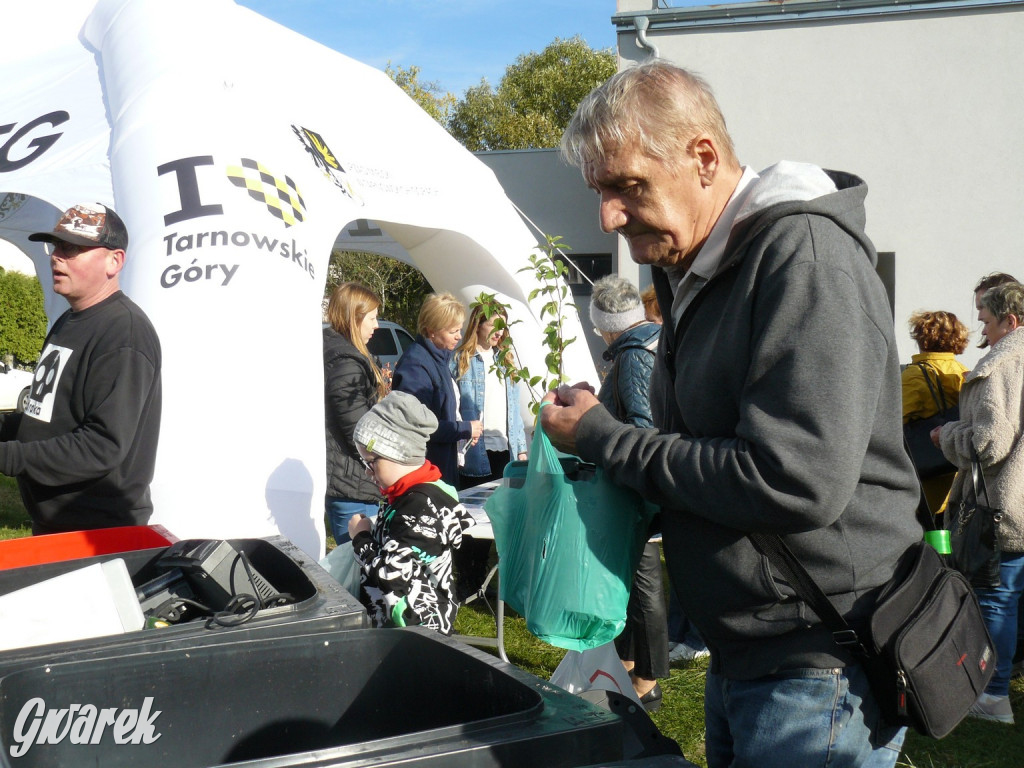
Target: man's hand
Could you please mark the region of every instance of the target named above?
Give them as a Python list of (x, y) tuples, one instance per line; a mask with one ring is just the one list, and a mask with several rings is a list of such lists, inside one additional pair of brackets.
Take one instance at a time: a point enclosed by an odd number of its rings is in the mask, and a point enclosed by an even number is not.
[(592, 408), (600, 405), (591, 386), (585, 383), (580, 383), (570, 387), (564, 384), (556, 390), (547, 393), (541, 402), (551, 404), (541, 408), (540, 417), (543, 430), (555, 447), (567, 453), (576, 454), (576, 436), (579, 423), (585, 413)]

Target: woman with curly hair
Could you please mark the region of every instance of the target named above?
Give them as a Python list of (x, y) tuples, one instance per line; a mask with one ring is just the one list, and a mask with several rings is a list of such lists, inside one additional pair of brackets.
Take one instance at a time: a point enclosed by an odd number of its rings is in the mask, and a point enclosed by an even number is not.
[(349, 540), (347, 520), (357, 513), (372, 517), (376, 513), (381, 494), (375, 483), (366, 473), (358, 453), (353, 436), (356, 423), (387, 392), (381, 372), (366, 345), (378, 326), (377, 316), (381, 301), (372, 290), (358, 283), (348, 282), (339, 285), (332, 291), (327, 310), (328, 326), (323, 329), (327, 471), (326, 513), (331, 531), (338, 545)]
[[(931, 390), (940, 387), (948, 408), (957, 405), (964, 375), (968, 370), (955, 356), (964, 353), (968, 343), (969, 329), (952, 313), (941, 311), (919, 311), (912, 314), (909, 320), (911, 338), (917, 343), (920, 352), (912, 356), (912, 361), (902, 373), (903, 423), (930, 418), (940, 411)], [(932, 511), (942, 512), (956, 471), (954, 467), (947, 473), (923, 479), (924, 490)]]

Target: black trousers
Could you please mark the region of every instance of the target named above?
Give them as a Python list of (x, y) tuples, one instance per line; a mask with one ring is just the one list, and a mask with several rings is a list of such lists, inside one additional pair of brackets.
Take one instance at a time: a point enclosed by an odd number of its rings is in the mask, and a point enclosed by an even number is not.
[(668, 654), (668, 630), (659, 543), (648, 541), (645, 546), (633, 582), (628, 603), (625, 629), (614, 642), (620, 659), (634, 662), (633, 674), (646, 679), (668, 678), (670, 673)]

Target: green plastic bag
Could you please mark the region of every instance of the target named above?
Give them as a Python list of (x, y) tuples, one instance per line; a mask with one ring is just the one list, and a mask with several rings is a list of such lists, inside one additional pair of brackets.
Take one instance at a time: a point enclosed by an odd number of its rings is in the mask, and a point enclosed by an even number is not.
[(647, 536), (652, 510), (636, 492), (613, 485), (599, 467), (556, 452), (538, 422), (528, 462), (511, 462), (505, 469), (503, 485), (495, 490), (483, 506), (492, 523), (499, 560), (499, 597), (527, 620), (528, 630), (542, 641), (565, 649), (583, 651), (611, 641), (623, 630), (633, 574)]

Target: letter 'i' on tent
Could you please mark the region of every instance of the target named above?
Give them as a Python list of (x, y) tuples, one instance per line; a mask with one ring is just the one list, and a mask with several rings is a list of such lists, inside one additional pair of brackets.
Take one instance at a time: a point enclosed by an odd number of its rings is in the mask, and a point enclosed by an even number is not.
[[(315, 558), (323, 552), (324, 449), (320, 309), (330, 251), (340, 233), (354, 241), (353, 249), (382, 251), (414, 263), (437, 290), (450, 290), (467, 302), (486, 289), (511, 305), (524, 364), (543, 371), (539, 306), (531, 309), (526, 297), (536, 284), (531, 272), (519, 273), (537, 244), (488, 168), (465, 150), (382, 73), (224, 0), (36, 0), (7, 7), (0, 37), (2, 125), (9, 127), (0, 137), (0, 236), (29, 254), (42, 281), (51, 323), (67, 306), (50, 288), (48, 257), (27, 235), (50, 229), (61, 211), (81, 201), (111, 204), (128, 224), (131, 241), (120, 285), (149, 315), (160, 334), (164, 357), (162, 430), (153, 489), (154, 518), (180, 537), (249, 537), (282, 533)], [(586, 345), (574, 344), (565, 351), (571, 380), (596, 380)], [(574, 311), (566, 329), (567, 337), (584, 337)]]

